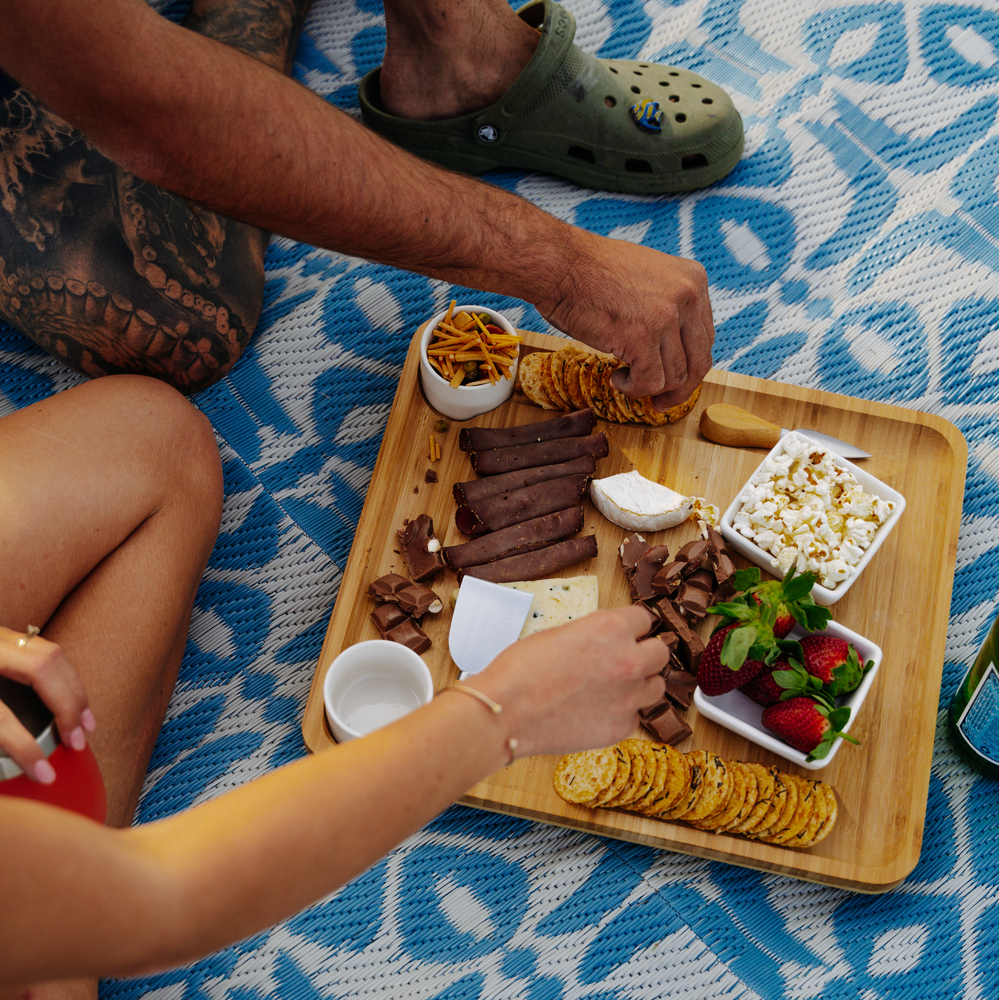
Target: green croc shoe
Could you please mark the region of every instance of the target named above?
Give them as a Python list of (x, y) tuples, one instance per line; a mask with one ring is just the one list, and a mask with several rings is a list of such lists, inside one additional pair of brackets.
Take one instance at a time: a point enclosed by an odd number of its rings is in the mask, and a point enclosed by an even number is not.
[(727, 175), (739, 162), (744, 142), (742, 120), (725, 91), (689, 70), (641, 62), (597, 59), (574, 46), (575, 18), (553, 0), (533, 0), (518, 11), (519, 16), (541, 32), (537, 51), (502, 99), (482, 111), (440, 121), (414, 121), (393, 116), (382, 110), (378, 68), (366, 75), (359, 85), (359, 99), (364, 123), (389, 140), (415, 154), (461, 172), (477, 175), (496, 168), (515, 168), (551, 172), (581, 186), (607, 191), (653, 194), (687, 191), (708, 185)]

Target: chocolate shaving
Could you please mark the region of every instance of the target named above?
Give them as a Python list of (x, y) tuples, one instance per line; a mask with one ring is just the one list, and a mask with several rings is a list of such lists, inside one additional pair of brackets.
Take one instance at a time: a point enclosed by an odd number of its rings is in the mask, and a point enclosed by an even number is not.
[(497, 583), (542, 579), (568, 567), (595, 557), (597, 553), (596, 536), (589, 535), (582, 538), (571, 538), (524, 554), (507, 557), (479, 566), (474, 566), (458, 572), (459, 580), (466, 574)]
[(474, 452), (470, 455), (473, 467), (480, 476), (487, 476), (522, 469), (565, 462), (588, 453), (595, 459), (605, 457), (609, 450), (607, 438), (602, 431), (585, 436), (570, 437), (511, 447), (496, 448), (488, 451)]
[(459, 433), (459, 449), (466, 452), (474, 452), (589, 434), (596, 425), (596, 418), (592, 409), (587, 408), (547, 420), (505, 428), (463, 428)]

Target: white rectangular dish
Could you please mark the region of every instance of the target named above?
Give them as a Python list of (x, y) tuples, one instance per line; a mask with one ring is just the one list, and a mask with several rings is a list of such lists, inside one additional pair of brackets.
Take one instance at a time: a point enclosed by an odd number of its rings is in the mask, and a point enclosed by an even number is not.
[[(763, 708), (738, 689), (716, 697), (707, 697), (698, 686), (694, 692), (694, 702), (700, 714), (744, 737), (754, 743), (806, 769), (817, 770), (830, 764), (844, 741), (841, 736), (834, 740), (826, 757), (809, 762), (806, 754), (792, 747), (762, 726), (761, 719)], [(840, 731), (849, 732), (873, 683), (882, 659), (882, 650), (875, 643), (831, 620), (825, 629), (810, 634), (796, 627), (787, 638), (798, 641), (805, 634), (834, 636), (854, 644), (861, 663), (874, 662), (856, 690), (836, 701), (851, 708), (850, 718)], [(851, 748), (858, 753), (865, 752), (862, 746)]]
[[(905, 505), (904, 497), (885, 483), (872, 476), (858, 466), (817, 443), (816, 447), (830, 455), (837, 465), (851, 473), (865, 492), (893, 504), (893, 509), (885, 521), (878, 526), (870, 543), (848, 577), (831, 587), (816, 583), (812, 589), (812, 598), (820, 605), (829, 606), (842, 598), (859, 577), (900, 517)], [(740, 511), (747, 492), (757, 477), (763, 473), (767, 464), (784, 454), (785, 441), (792, 437), (808, 438), (803, 432), (797, 431), (783, 437), (739, 490), (722, 517), (720, 528), (722, 534), (733, 550), (773, 575), (783, 577), (785, 572), (779, 568), (775, 557), (735, 528), (735, 517)]]

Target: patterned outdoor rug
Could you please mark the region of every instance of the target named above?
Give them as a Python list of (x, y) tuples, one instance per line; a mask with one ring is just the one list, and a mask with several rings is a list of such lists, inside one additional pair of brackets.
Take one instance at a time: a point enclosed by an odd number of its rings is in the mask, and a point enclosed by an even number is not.
[[(728, 88), (745, 120), (745, 159), (729, 178), (710, 190), (682, 198), (607, 197), (540, 175), (501, 173), (490, 179), (587, 228), (701, 260), (712, 282), (717, 367), (934, 412), (956, 423), (967, 438), (970, 456), (941, 702), (944, 707), (997, 609), (999, 570), (999, 123), (999, 10), (994, 3), (838, 3), (827, 0), (569, 0), (583, 49), (602, 55), (685, 64)], [(105, 998), (524, 998), (724, 997), (732, 999), (998, 997), (999, 784), (975, 777), (956, 756), (939, 726), (921, 862), (899, 889), (870, 897), (455, 807), (335, 896), (265, 933), (183, 970), (101, 986)], [(139, 816), (147, 821), (198, 802), (304, 753), (299, 727), (308, 689), (413, 327), (460, 290), (277, 239), (269, 250), (266, 302), (259, 335), (227, 381), (195, 398), (216, 427), (225, 460), (227, 494), (222, 532), (199, 596), (182, 677), (152, 763)], [(356, 114), (356, 82), (380, 60), (385, 32), (376, 0), (318, 1), (299, 50), (298, 78), (333, 103)], [(9, 328), (0, 327), (0, 413), (78, 381)], [(548, 329), (532, 308), (485, 296), (524, 328)]]

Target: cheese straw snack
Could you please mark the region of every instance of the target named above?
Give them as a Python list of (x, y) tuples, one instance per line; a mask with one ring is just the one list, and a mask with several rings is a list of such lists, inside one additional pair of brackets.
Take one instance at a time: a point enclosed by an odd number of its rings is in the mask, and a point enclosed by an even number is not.
[(456, 300), (452, 300), (445, 316), (434, 330), (427, 348), (427, 359), (436, 372), (453, 387), (494, 384), (502, 378), (510, 379), (522, 337), (510, 334), (492, 323), (492, 317), (487, 313), (471, 314), (462, 310), (455, 315)]

